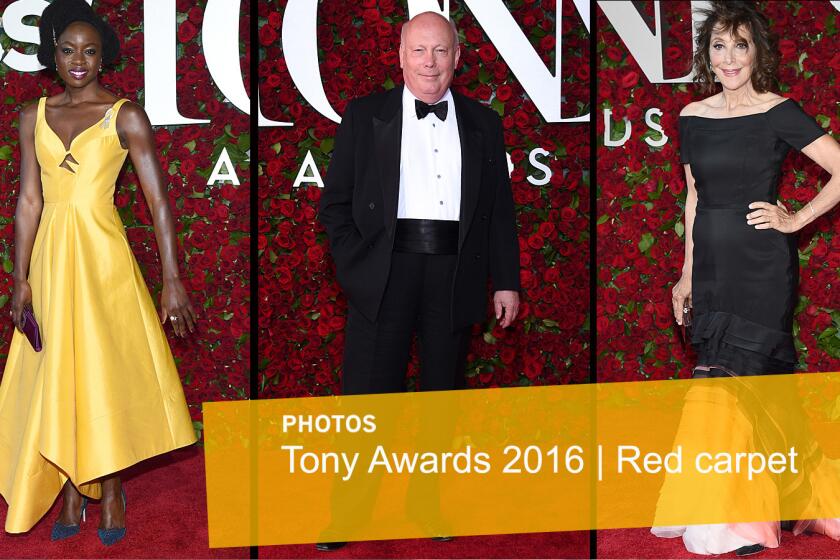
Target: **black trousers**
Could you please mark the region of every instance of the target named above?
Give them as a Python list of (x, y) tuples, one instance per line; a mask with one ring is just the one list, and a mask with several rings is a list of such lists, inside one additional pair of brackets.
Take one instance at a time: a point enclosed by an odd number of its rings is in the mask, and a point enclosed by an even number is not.
[(363, 394), (401, 392), (405, 390), (405, 378), (413, 335), (417, 333), (419, 340), (420, 374), (420, 390), (450, 390), (464, 387), (466, 355), (470, 332), (469, 328), (451, 331), (452, 288), (457, 259), (457, 255), (435, 255), (395, 252), (392, 257), (390, 274), (377, 320), (372, 323), (350, 305), (346, 328), (344, 362), (342, 385), (343, 394)]

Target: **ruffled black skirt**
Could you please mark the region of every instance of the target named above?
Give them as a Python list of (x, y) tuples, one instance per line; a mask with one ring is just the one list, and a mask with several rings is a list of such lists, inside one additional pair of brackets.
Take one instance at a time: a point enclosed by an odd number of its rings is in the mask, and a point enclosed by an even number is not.
[(798, 272), (798, 257), (795, 236), (772, 230), (758, 230), (746, 223), (747, 207), (709, 208), (698, 207), (693, 232), (694, 241), (692, 283), (692, 297), (694, 309), (694, 323), (692, 327), (692, 344), (698, 355), (698, 365), (723, 368), (739, 375), (793, 373), (797, 361), (792, 334), (793, 312), (797, 296)]

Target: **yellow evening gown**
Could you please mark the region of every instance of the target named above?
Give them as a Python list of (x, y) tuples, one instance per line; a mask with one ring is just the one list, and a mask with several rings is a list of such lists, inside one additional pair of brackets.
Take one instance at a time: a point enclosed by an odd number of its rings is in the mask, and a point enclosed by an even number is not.
[(128, 153), (121, 146), (116, 130), (117, 113), (125, 100), (117, 101), (101, 120), (79, 134), (67, 149), (45, 120), (45, 97), (39, 100), (34, 134), (36, 155), (40, 166), (44, 205), (32, 252), (29, 274), (35, 316), (41, 329), (43, 351), (35, 352), (24, 335), (15, 329), (0, 387), (0, 492), (9, 505), (5, 527), (9, 533), (27, 532), (49, 510), (68, 477), (86, 495), (97, 500), (101, 495), (101, 485), (94, 481), (150, 457), (193, 443), (196, 439), (177, 370), (154, 305), (130, 247), (113, 200), (116, 179)]

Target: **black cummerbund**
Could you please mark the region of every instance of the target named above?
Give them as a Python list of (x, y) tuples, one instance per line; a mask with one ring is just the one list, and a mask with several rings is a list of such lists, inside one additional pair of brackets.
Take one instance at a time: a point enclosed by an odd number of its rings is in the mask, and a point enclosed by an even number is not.
[(396, 229), (394, 245), (394, 251), (406, 253), (437, 254), (457, 254), (459, 237), (459, 221), (415, 219), (398, 219)]

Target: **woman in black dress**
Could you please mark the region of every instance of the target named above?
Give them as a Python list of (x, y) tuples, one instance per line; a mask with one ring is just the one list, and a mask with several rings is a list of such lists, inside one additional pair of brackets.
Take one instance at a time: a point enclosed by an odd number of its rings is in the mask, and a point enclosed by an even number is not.
[[(692, 343), (699, 357), (693, 377), (735, 376), (794, 372), (797, 361), (792, 334), (799, 270), (796, 233), (840, 202), (840, 146), (795, 102), (771, 92), (778, 60), (767, 20), (748, 2), (714, 2), (700, 27), (694, 61), (695, 79), (706, 94), (716, 92), (715, 77), (723, 90), (684, 108), (680, 115), (680, 149), (687, 187), (685, 214), (686, 247), (682, 276), (671, 292), (676, 322), (682, 324), (684, 308), (693, 307)], [(682, 536), (690, 552), (714, 554), (735, 550), (746, 553), (778, 545), (779, 529), (777, 524), (709, 525), (654, 529), (659, 536)], [(797, 212), (791, 212), (777, 198), (781, 166), (791, 147), (799, 150), (833, 175), (822, 191)]]

